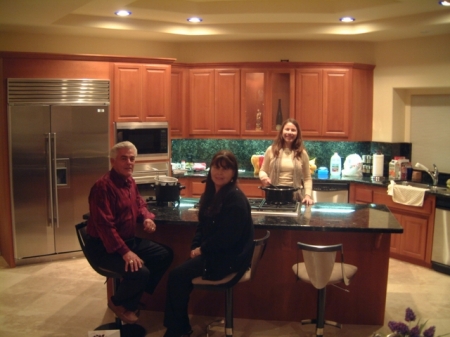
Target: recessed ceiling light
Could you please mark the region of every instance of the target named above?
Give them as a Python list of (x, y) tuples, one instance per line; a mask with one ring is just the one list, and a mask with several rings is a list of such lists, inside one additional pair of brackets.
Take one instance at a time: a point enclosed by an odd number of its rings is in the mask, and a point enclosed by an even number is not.
[(127, 16), (131, 15), (131, 12), (127, 10), (118, 10), (120, 11), (116, 11), (115, 14), (118, 16)]
[(188, 18), (187, 21), (193, 23), (197, 23), (202, 22), (202, 19), (198, 17), (190, 17), (192, 18)]
[(339, 19), (341, 22), (353, 22), (356, 20), (352, 17), (343, 17)]
[(443, 6), (450, 6), (450, 1), (439, 1), (439, 4)]

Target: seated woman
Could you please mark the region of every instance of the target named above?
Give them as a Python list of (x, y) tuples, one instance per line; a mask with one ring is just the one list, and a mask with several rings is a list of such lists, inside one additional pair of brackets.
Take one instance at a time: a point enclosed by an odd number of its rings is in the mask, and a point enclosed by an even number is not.
[(227, 150), (221, 150), (213, 156), (207, 178), (204, 192), (201, 197), (198, 217), (199, 223), (191, 246), (190, 259), (172, 270), (169, 275), (167, 290), (164, 324), (167, 329), (164, 337), (189, 336), (192, 331), (188, 316), (188, 303), (190, 294), (193, 288), (192, 280), (199, 276), (209, 280), (218, 280), (240, 269), (246, 256), (251, 253), (254, 231), (250, 207), (247, 199), (243, 192), (237, 187), (238, 167), (237, 160), (233, 153)]

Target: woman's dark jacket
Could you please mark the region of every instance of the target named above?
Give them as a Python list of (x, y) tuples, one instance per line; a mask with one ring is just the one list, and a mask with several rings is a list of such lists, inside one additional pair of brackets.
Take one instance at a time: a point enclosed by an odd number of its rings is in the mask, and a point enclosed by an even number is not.
[(201, 246), (201, 251), (205, 264), (203, 278), (210, 280), (218, 280), (233, 272), (240, 270), (244, 262), (248, 261), (248, 257), (253, 251), (253, 245), (254, 231), (249, 202), (246, 197), (240, 189), (234, 185), (226, 194), (219, 212), (211, 217), (204, 217), (199, 223), (191, 246), (191, 250)]

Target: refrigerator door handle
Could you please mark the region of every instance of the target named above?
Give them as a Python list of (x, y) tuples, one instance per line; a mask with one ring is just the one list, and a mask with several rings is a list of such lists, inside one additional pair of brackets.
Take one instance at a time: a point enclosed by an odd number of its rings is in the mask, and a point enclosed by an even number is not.
[(53, 200), (52, 175), (53, 177), (52, 162), (52, 135), (53, 134), (50, 133), (46, 134), (47, 146), (47, 157), (48, 162), (47, 164), (48, 168), (49, 196), (49, 201), (48, 226), (53, 227), (54, 223), (54, 211), (53, 207), (54, 205)]
[(58, 193), (57, 186), (58, 188), (57, 179), (57, 172), (56, 139), (56, 133), (51, 133), (53, 134), (52, 151), (52, 172), (53, 178), (52, 180), (53, 198), (52, 200), (54, 205), (53, 207), (54, 213), (54, 223), (56, 224), (56, 228), (59, 228), (59, 222), (58, 201)]

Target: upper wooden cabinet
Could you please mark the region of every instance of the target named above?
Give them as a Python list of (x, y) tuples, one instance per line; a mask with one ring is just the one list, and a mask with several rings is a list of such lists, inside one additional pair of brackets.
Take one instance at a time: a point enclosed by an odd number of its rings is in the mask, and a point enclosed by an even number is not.
[(114, 120), (119, 122), (134, 121), (167, 121), (170, 114), (171, 66), (163, 64), (139, 64), (115, 63), (114, 68), (113, 91), (113, 112)]
[(240, 69), (191, 69), (189, 72), (189, 135), (217, 135), (240, 136), (240, 111), (239, 107), (240, 99)]
[(265, 69), (243, 69), (241, 72), (241, 125), (242, 135), (249, 136), (275, 136), (277, 132), (277, 117), (278, 111), (281, 111), (281, 122), (288, 118), (293, 116), (295, 99), (294, 98), (295, 72), (293, 69)]
[(188, 72), (185, 68), (172, 67), (171, 74), (171, 102), (170, 115), (168, 119), (170, 123), (169, 124), (171, 131), (171, 138), (181, 138), (185, 136), (186, 124), (187, 81), (188, 77)]
[(338, 139), (358, 141), (370, 141), (372, 134), (372, 108), (373, 66), (364, 66), (360, 68), (352, 67), (308, 67), (296, 69), (295, 112), (295, 118), (299, 121), (303, 136), (307, 138)]

